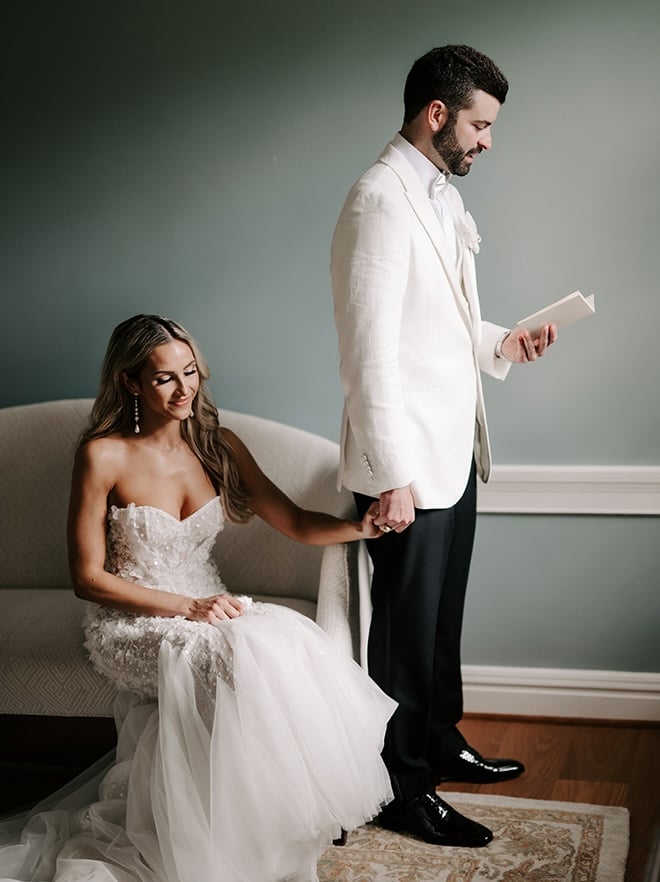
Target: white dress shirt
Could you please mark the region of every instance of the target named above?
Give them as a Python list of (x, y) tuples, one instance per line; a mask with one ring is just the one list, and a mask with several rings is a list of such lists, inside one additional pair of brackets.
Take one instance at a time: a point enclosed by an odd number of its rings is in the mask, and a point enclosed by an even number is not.
[(446, 188), (450, 178), (450, 174), (441, 170), (398, 132), (394, 138), (392, 143), (404, 156), (412, 166), (420, 179), (425, 190), (428, 194), (442, 229), (447, 256), (451, 259), (453, 266), (457, 266), (459, 255), (458, 241), (453, 212), (446, 198)]

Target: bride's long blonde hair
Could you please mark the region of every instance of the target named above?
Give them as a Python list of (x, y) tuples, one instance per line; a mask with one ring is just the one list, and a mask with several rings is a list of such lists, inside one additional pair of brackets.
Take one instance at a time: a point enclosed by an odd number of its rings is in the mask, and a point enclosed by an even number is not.
[(89, 422), (81, 436), (79, 447), (94, 439), (131, 429), (134, 404), (133, 397), (121, 378), (124, 373), (130, 378), (137, 378), (154, 348), (177, 339), (189, 345), (196, 361), (199, 377), (199, 388), (194, 403), (194, 417), (182, 421), (181, 436), (199, 459), (220, 496), (227, 516), (235, 522), (246, 522), (252, 516), (241, 482), (232, 447), (222, 438), (217, 408), (206, 386), (209, 375), (209, 369), (195, 341), (182, 326), (170, 319), (155, 315), (139, 314), (128, 319), (117, 326), (112, 333), (103, 363), (99, 390), (93, 405)]

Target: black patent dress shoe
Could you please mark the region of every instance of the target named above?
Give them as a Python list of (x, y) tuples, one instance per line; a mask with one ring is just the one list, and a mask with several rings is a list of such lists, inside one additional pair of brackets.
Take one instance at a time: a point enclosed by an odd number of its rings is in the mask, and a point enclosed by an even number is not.
[(494, 838), (492, 832), (486, 827), (463, 816), (440, 798), (437, 793), (426, 793), (407, 802), (396, 801), (387, 805), (378, 818), (378, 823), (386, 829), (398, 832), (407, 831), (432, 844), (463, 847), (484, 847)]
[(525, 771), (524, 765), (516, 760), (508, 759), (484, 759), (477, 751), (467, 746), (454, 759), (444, 763), (438, 771), (438, 782), (455, 781), (467, 783), (495, 783), (512, 779), (517, 777)]

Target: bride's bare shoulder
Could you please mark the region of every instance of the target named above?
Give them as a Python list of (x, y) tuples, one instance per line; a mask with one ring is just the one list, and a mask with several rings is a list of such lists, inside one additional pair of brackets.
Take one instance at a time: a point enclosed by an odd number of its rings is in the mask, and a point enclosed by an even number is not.
[(76, 461), (78, 465), (88, 469), (105, 471), (122, 465), (125, 461), (129, 451), (130, 441), (119, 433), (115, 433), (107, 436), (93, 439), (81, 445), (76, 454)]

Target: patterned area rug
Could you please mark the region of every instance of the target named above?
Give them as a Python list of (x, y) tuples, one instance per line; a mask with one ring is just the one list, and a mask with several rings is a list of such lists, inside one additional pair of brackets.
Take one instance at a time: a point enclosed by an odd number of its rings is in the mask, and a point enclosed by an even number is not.
[(410, 835), (389, 832), (372, 823), (350, 834), (346, 846), (327, 849), (319, 863), (319, 882), (623, 882), (629, 839), (629, 818), (627, 809), (583, 804), (541, 801), (476, 794), (449, 793), (443, 790), (442, 796), (464, 814), (494, 830), (494, 840), (488, 847), (480, 849), (453, 848), (432, 846)]

